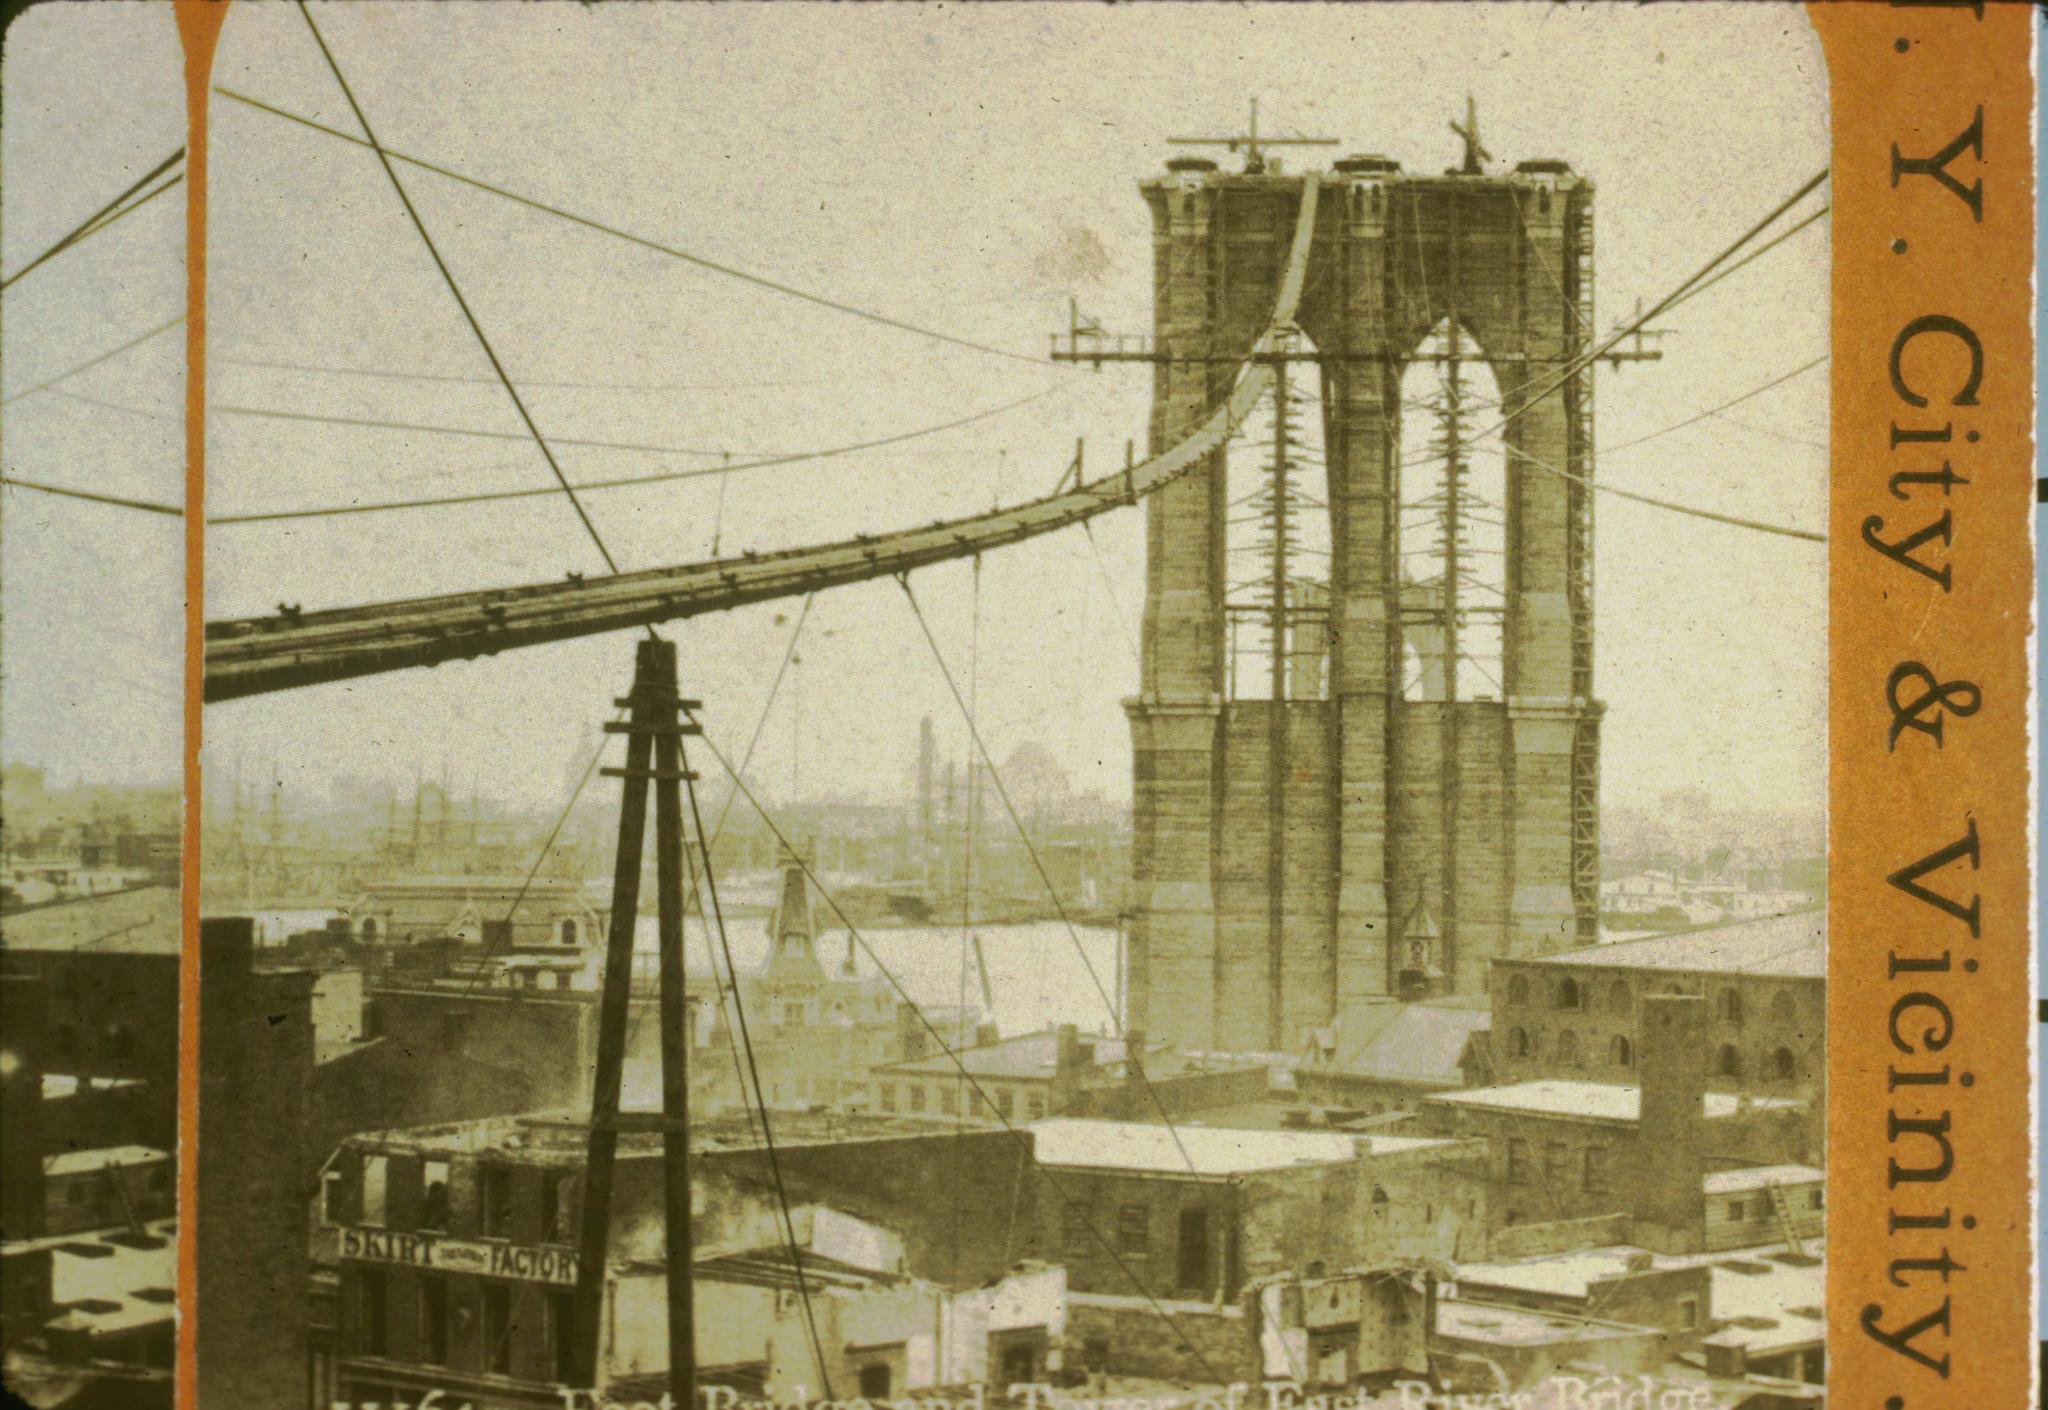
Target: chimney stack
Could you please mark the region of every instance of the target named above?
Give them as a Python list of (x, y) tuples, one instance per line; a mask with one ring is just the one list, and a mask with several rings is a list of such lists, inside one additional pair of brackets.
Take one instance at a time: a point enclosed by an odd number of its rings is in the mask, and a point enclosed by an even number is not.
[(1638, 1036), (1640, 1103), (1636, 1143), (1633, 1220), (1635, 1243), (1657, 1252), (1677, 1254), (1701, 1252), (1704, 1240), (1704, 1173), (1706, 1061), (1706, 1001), (1698, 995), (1666, 994), (1645, 997)]
[(1073, 1023), (1059, 1024), (1056, 1030), (1055, 1067), (1049, 1103), (1049, 1112), (1057, 1116), (1071, 1112), (1080, 1088), (1080, 1072), (1083, 1060), (1078, 1028)]

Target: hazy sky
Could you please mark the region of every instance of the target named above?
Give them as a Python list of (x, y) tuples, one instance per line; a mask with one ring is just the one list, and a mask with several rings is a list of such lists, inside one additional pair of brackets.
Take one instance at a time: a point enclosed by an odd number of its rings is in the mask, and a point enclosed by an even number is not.
[[(1172, 133), (1236, 129), (1256, 93), (1264, 126), (1305, 128), (1432, 172), (1458, 158), (1447, 124), (1473, 95), (1495, 163), (1561, 156), (1599, 183), (1599, 323), (1663, 292), (1826, 163), (1824, 79), (1807, 21), (1793, 6), (839, 7), (347, 4), (315, 12), (383, 142), (695, 252), (973, 340), (1040, 354), (1074, 294), (1112, 330), (1150, 326), (1150, 220), (1135, 183), (1159, 171)], [(547, 433), (753, 454), (842, 444), (928, 425), (1053, 389), (1025, 410), (903, 446), (732, 477), (723, 496), (710, 479), (590, 495), (591, 512), (622, 565), (639, 568), (732, 551), (924, 521), (1049, 489), (1081, 435), (1098, 466), (1143, 432), (1150, 377), (1006, 361), (881, 328), (762, 291), (401, 166), (417, 206), (515, 377), (631, 387), (533, 386), (529, 405)], [(235, 512), (551, 482), (531, 443), (249, 417), (230, 406), (518, 431), (516, 414), (492, 384), (251, 367), (252, 360), (484, 379), (489, 369), (370, 153), (216, 97), (212, 225), (210, 509)], [(1818, 806), (1823, 786), (1823, 548), (1689, 519), (1605, 496), (1598, 525), (1598, 691), (1608, 702), (1604, 789), (1618, 803), (1698, 784), (1729, 805)], [(559, 802), (631, 666), (625, 635), (212, 708), (207, 759), (320, 795), (335, 772), (478, 776), (485, 794), (539, 808)], [(979, 701), (997, 755), (1043, 738), (1082, 787), (1127, 796), (1133, 659), (1121, 628), (1142, 609), (1142, 512), (1097, 521), (1102, 566), (1078, 532), (1002, 551), (981, 566)], [(320, 607), (602, 570), (566, 501), (540, 500), (217, 529), (208, 533), (209, 616)], [(177, 546), (170, 520), (9, 495), (6, 753), (92, 776), (133, 774), (154, 742), (99, 710), (50, 729), (114, 603), (167, 599), (147, 546)], [(959, 716), (897, 587), (884, 582), (820, 598), (755, 766), (769, 797), (785, 797), (797, 740), (806, 793), (891, 792), (909, 776), (921, 712), (962, 748)], [(1806, 232), (1671, 317), (1666, 361), (1600, 375), (1598, 441), (1611, 446), (1682, 421), (1825, 351), (1825, 227)], [(175, 110), (113, 77), (169, 32), (168, 16), (123, 9), (114, 20), (31, 19), (76, 31), (66, 58), (108, 98), (90, 141), (32, 103), (21, 63), (8, 72), (6, 266), (127, 181), (121, 162), (169, 150)], [(1817, 529), (1825, 500), (1825, 371), (1813, 371), (1732, 410), (1600, 461), (1607, 482), (1740, 515)], [(50, 323), (28, 344), (29, 299), (8, 292), (7, 387), (80, 359), (176, 312), (176, 280), (143, 230), (98, 236), (103, 308), (77, 318), (78, 287), (51, 280), (32, 307)], [(100, 472), (160, 498), (175, 492), (174, 424), (63, 403), (43, 394), (8, 419), (7, 465), (31, 479)], [(687, 684), (724, 749), (742, 747), (786, 644), (791, 601), (678, 626)], [(227, 17), (216, 81), (349, 131), (354, 122), (295, 8), (241, 3)], [(143, 411), (176, 408), (171, 337), (78, 379), (75, 389)], [(967, 677), (973, 573), (963, 564), (919, 574), (914, 583), (957, 674)], [(561, 447), (571, 476), (623, 475), (715, 463), (715, 458)], [(68, 547), (26, 563), (25, 505)], [(75, 91), (43, 71), (35, 91), (77, 123)], [(48, 576), (69, 561), (90, 562), (89, 595)], [(168, 210), (130, 223), (176, 236)]]
[[(7, 488), (0, 492), (0, 757), (46, 764), (56, 779), (176, 784), (180, 768), (182, 527), (172, 518)], [(0, 296), (0, 397), (11, 398), (0, 410), (0, 460), (9, 475), (164, 503), (181, 503), (184, 436), (179, 417), (184, 389), (182, 328), (172, 329), (61, 387), (91, 396), (111, 396), (156, 416), (115, 413), (50, 391), (19, 394), (183, 313), (185, 192), (181, 185), (29, 274)], [(169, 6), (120, 3), (88, 6), (37, 6), (8, 28), (0, 84), (0, 269), (11, 275), (186, 141), (177, 38)]]

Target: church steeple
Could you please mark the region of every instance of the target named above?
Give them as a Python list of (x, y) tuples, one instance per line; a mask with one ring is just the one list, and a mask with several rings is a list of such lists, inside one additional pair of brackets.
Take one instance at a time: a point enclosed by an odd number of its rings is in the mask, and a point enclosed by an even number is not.
[(806, 871), (795, 855), (785, 851), (782, 858), (783, 877), (779, 900), (769, 922), (770, 953), (761, 973), (765, 981), (777, 985), (822, 985), (827, 978), (815, 952), (815, 925)]

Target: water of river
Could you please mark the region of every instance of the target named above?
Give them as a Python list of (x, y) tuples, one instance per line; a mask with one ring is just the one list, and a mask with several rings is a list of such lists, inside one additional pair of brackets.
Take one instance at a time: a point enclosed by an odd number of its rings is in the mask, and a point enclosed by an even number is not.
[[(1109, 1011), (1079, 955), (1085, 954), (1106, 994), (1117, 994), (1116, 935), (1111, 929), (1078, 925), (1071, 936), (1066, 926), (1057, 922), (978, 926), (994, 999), (992, 1017), (1006, 1036), (1072, 1021), (1086, 1031), (1110, 1031)], [(857, 973), (877, 975), (877, 958), (920, 1006), (954, 1005), (962, 999), (962, 963), (965, 958), (965, 1002), (983, 1007), (971, 950), (964, 947), (959, 926), (863, 929), (859, 935), (873, 955), (854, 946)], [(736, 967), (743, 974), (762, 966), (768, 953), (767, 916), (750, 907), (747, 913), (727, 916), (727, 930)], [(260, 943), (279, 944), (293, 931), (320, 928), (332, 911), (272, 911), (255, 913)], [(703, 929), (693, 917), (686, 929), (686, 964), (693, 973), (709, 973), (710, 961)], [(830, 973), (847, 955), (846, 931), (829, 928), (816, 946)], [(640, 917), (635, 948), (650, 957), (657, 951), (656, 918)]]
[[(1109, 1009), (1088, 974), (1091, 964), (1104, 992), (1116, 997), (1116, 935), (1112, 929), (1077, 926), (1071, 936), (1064, 924), (1056, 922), (978, 926), (994, 999), (993, 1018), (1004, 1035), (1014, 1035), (1069, 1021), (1088, 1031), (1110, 1030)], [(863, 929), (854, 950), (858, 974), (876, 975), (878, 960), (920, 1007), (960, 1003), (964, 951), (966, 1003), (983, 1006), (971, 949), (964, 946), (959, 926)], [(743, 974), (764, 964), (768, 951), (766, 916), (728, 917), (727, 929), (736, 968)], [(816, 945), (820, 959), (833, 974), (848, 952), (844, 929), (827, 929)], [(692, 972), (706, 971), (708, 963), (703, 931), (693, 919), (686, 931), (686, 963)], [(654, 954), (658, 937), (653, 917), (641, 917), (636, 948)]]

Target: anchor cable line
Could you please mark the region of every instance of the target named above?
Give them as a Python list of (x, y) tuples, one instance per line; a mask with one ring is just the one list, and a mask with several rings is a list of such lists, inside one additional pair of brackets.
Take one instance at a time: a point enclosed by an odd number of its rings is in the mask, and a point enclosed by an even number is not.
[(36, 268), (147, 202), (182, 179), (182, 172), (130, 204), (124, 205), (135, 193), (183, 159), (186, 149), (182, 145), (72, 230), (12, 274), (0, 279), (0, 290), (7, 288)]
[[(701, 256), (496, 185), (434, 162), (390, 150), (389, 157), (521, 205), (733, 279), (882, 326), (1011, 361), (1045, 365), (1045, 359), (989, 345), (847, 303)], [(374, 145), (350, 134), (217, 84), (213, 91), (239, 103), (357, 145)], [(379, 157), (386, 157), (388, 149), (378, 148)]]
[(386, 153), (304, 1), (298, 0), (298, 8), (364, 134), (366, 143), (376, 155), (410, 219), (507, 394), (611, 573), (617, 576), (619, 567), (534, 421), (429, 232)]
[(1113, 1032), (1125, 1045), (1126, 1070), (1135, 1072), (1192, 1175), (1197, 1168), (1148, 1075), (1144, 1071), (1143, 1055), (1132, 1051), (1116, 1006), (1081, 942), (1075, 927), (989, 751), (970, 706), (958, 686), (906, 576), (897, 579), (951, 693), (961, 711), (970, 734), (1007, 813), (1010, 818), (1092, 984), (1109, 1015)]
[[(1027, 396), (941, 423), (868, 440), (814, 450), (767, 455), (757, 459), (644, 475), (573, 481), (573, 490), (579, 492), (646, 486), (828, 459), (935, 435), (1007, 414), (1052, 394), (1057, 389), (1049, 387)], [(548, 497), (560, 493), (555, 489), (530, 487), (388, 501), (225, 515), (209, 518), (209, 524), (246, 524)], [(517, 433), (343, 418), (236, 407), (217, 407), (213, 410), (300, 420), (510, 439), (525, 439)], [(554, 444), (654, 453), (722, 456), (725, 451), (555, 437)]]
[(1077, 1219), (1145, 1303), (1163, 1321), (1206, 1374), (1219, 1384), (1225, 1379), (1156, 1298), (1114, 1244), (1060, 1180), (1036, 1160), (1031, 1134), (1004, 1116), (945, 1037), (840, 906), (839, 902), (792, 844), (790, 839), (707, 734), (701, 740), (770, 832), (792, 858), (852, 940), (867, 957), (960, 1074), (966, 1084), (1002, 1128), (1031, 1158), (1031, 1169), (1062, 1201), (1063, 1218)]
[[(242, 367), (399, 381), (485, 385), (496, 385), (496, 379), (480, 375), (336, 365), (277, 359), (222, 357), (212, 361)], [(647, 392), (703, 392), (786, 388), (819, 385), (823, 379), (795, 380), (773, 380), (707, 383), (664, 383), (519, 377), (518, 384), (530, 388)]]
[(12, 488), (29, 490), (51, 495), (149, 512), (179, 518), (184, 517), (183, 507), (165, 503), (113, 495), (59, 486), (12, 476), (0, 476), (0, 483)]
[(21, 390), (0, 396), (0, 405), (7, 405), (26, 397), (55, 387), (59, 384), (102, 364), (158, 336), (184, 322), (185, 315), (181, 313), (72, 368)]

